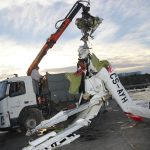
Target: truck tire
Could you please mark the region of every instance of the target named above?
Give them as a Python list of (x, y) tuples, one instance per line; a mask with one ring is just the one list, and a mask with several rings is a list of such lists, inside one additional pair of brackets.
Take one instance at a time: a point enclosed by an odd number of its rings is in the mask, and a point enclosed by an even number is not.
[(20, 118), (20, 120), (21, 128), (26, 131), (29, 129), (33, 129), (34, 128), (39, 124), (40, 124), (40, 122), (44, 120), (43, 116), (41, 112), (41, 111), (36, 108), (30, 108), (25, 111), (23, 113)]

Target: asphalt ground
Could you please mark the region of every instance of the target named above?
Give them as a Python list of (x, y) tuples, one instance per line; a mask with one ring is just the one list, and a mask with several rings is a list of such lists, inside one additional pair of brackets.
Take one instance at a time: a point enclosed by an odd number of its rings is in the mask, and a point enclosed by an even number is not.
[[(57, 149), (58, 150), (150, 150), (150, 120), (146, 120), (146, 122), (135, 123), (135, 122), (127, 118), (124, 114), (120, 109), (114, 100), (110, 100), (110, 104), (107, 108), (107, 111), (104, 111), (99, 114), (92, 122), (90, 126), (82, 129), (77, 132), (81, 135), (81, 137), (72, 143), (70, 144)], [(7, 132), (3, 133), (0, 132), (0, 150), (21, 150), (23, 147), (28, 145), (28, 142), (29, 138), (24, 135), (24, 133), (11, 132)]]

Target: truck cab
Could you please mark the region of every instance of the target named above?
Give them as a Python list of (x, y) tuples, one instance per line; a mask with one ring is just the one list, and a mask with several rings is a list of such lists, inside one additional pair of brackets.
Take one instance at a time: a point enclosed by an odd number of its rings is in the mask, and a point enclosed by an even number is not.
[(32, 113), (37, 109), (37, 111), (41, 116), (40, 109), (39, 111), (36, 107), (37, 107), (37, 97), (34, 88), (34, 84), (32, 78), (29, 76), (24, 76), (22, 77), (14, 77), (0, 82), (0, 129), (14, 128), (18, 126), (22, 126), (26, 127), (33, 124), (35, 125), (35, 123), (32, 116), (27, 122), (27, 118), (26, 118), (33, 108)]

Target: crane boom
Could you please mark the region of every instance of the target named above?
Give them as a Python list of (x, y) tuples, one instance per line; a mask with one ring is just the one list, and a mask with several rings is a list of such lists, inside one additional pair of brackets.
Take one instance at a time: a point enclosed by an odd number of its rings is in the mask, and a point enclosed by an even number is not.
[(27, 74), (29, 76), (30, 76), (33, 69), (36, 68), (42, 59), (46, 54), (49, 49), (52, 48), (62, 34), (71, 22), (75, 16), (79, 11), (82, 7), (83, 11), (82, 15), (83, 14), (84, 14), (88, 13), (89, 9), (89, 7), (88, 6), (84, 6), (80, 1), (77, 1), (74, 5), (70, 11), (64, 19), (62, 23), (55, 33), (53, 34), (49, 37), (44, 45), (37, 56), (36, 57), (28, 69)]

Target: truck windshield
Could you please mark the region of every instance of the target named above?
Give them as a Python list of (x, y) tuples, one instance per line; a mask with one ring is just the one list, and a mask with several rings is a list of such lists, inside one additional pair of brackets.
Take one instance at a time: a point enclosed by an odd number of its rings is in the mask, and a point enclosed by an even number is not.
[(0, 100), (2, 100), (5, 96), (7, 86), (7, 82), (6, 81), (2, 81), (1, 83), (0, 81)]

